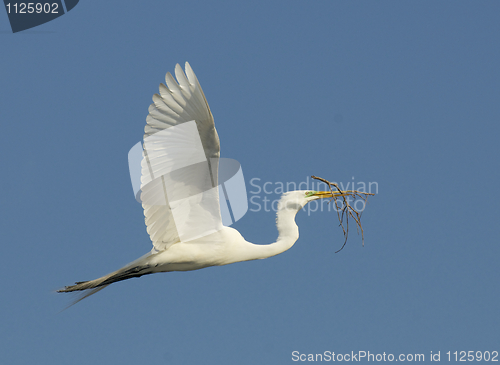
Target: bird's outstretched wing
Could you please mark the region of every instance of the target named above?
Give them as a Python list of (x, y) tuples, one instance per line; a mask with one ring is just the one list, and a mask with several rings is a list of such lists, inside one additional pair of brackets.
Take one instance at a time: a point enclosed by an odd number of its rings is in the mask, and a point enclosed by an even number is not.
[(141, 199), (144, 210), (146, 226), (155, 250), (160, 251), (164, 250), (174, 243), (181, 241), (188, 241), (214, 232), (221, 229), (222, 225), (219, 203), (218, 184), (218, 166), (220, 153), (219, 140), (215, 127), (213, 117), (201, 87), (190, 65), (186, 61), (185, 74), (178, 63), (175, 68), (176, 81), (170, 73), (166, 73), (166, 86), (160, 83), (159, 94), (153, 95), (153, 102), (150, 106), (145, 129), (143, 158), (141, 164)]

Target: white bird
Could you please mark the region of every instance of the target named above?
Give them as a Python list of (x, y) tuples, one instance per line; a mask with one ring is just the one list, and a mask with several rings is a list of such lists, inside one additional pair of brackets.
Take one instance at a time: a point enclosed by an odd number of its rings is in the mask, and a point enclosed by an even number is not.
[[(283, 194), (278, 205), (276, 223), (279, 235), (276, 242), (265, 245), (254, 244), (246, 241), (238, 231), (229, 227), (222, 226), (218, 190), (218, 165), (220, 153), (219, 139), (215, 127), (213, 117), (200, 85), (190, 65), (186, 61), (185, 72), (177, 63), (175, 71), (178, 84), (170, 73), (166, 73), (166, 85), (160, 84), (160, 94), (153, 95), (153, 102), (150, 106), (145, 129), (144, 156), (142, 160), (141, 195), (147, 229), (154, 247), (152, 251), (120, 269), (95, 280), (80, 282), (62, 289), (57, 292), (85, 291), (82, 299), (115, 282), (158, 272), (185, 271), (271, 257), (281, 253), (292, 247), (299, 237), (299, 231), (295, 221), (296, 214), (309, 202), (317, 199), (348, 195), (357, 191), (294, 191)], [(196, 152), (196, 138), (191, 127), (196, 127), (204, 156), (197, 165), (190, 165), (182, 162), (187, 156), (192, 159)], [(176, 170), (171, 166), (177, 165), (183, 167)], [(175, 205), (176, 201), (185, 203)]]

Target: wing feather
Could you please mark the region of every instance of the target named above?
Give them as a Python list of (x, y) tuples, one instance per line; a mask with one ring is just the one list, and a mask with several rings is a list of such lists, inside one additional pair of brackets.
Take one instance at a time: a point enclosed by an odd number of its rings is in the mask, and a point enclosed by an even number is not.
[[(155, 250), (160, 251), (181, 240), (183, 227), (198, 226), (197, 220), (210, 221), (213, 226), (219, 227), (220, 213), (217, 184), (218, 164), (220, 149), (219, 139), (215, 127), (213, 117), (200, 84), (190, 65), (186, 61), (185, 74), (178, 63), (175, 68), (176, 81), (169, 72), (165, 77), (165, 84), (159, 84), (159, 94), (153, 94), (153, 101), (148, 110), (145, 129), (145, 146), (148, 145), (147, 139), (155, 134), (191, 121), (195, 121), (208, 168), (201, 169), (188, 169), (174, 176), (152, 176), (152, 172), (161, 175), (168, 166), (177, 161), (167, 162), (177, 157), (183, 160), (186, 156), (176, 156), (162, 150), (162, 145), (152, 143), (145, 153), (141, 164), (142, 178), (141, 193), (147, 229)], [(188, 154), (193, 142), (188, 138), (184, 139), (178, 135), (174, 142), (176, 150)], [(183, 217), (182, 222), (176, 221), (170, 205), (169, 196), (190, 196), (184, 204), (179, 200), (173, 201), (178, 217)], [(197, 176), (201, 171), (208, 176), (208, 183), (203, 188), (199, 180), (206, 180), (207, 176)], [(207, 188), (214, 188), (207, 192)]]

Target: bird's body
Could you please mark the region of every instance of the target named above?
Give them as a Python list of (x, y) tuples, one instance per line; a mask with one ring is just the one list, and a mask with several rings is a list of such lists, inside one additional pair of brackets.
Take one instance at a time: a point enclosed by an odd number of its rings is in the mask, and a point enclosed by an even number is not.
[(279, 235), (275, 243), (264, 245), (253, 244), (245, 240), (237, 230), (222, 225), (218, 191), (218, 160), (220, 153), (219, 141), (211, 112), (200, 85), (190, 66), (186, 63), (186, 77), (179, 65), (175, 66), (178, 84), (168, 72), (166, 78), (167, 86), (160, 84), (160, 95), (155, 94), (149, 110), (145, 132), (141, 179), (141, 196), (147, 229), (153, 243), (152, 251), (120, 269), (98, 279), (82, 282), (63, 288), (58, 292), (86, 291), (80, 300), (115, 282), (158, 272), (187, 271), (270, 257), (288, 250), (298, 240), (299, 232), (294, 219), (299, 210), (312, 200), (342, 196), (353, 193), (352, 191), (325, 192), (309, 191), (294, 191), (283, 194), (278, 205), (276, 221)]
[(293, 191), (283, 195), (278, 205), (276, 221), (279, 235), (275, 243), (260, 245), (246, 241), (238, 231), (230, 227), (224, 227), (218, 231), (203, 237), (186, 242), (179, 241), (171, 245), (168, 249), (158, 252), (149, 253), (118, 270), (112, 273), (95, 280), (78, 283), (60, 290), (60, 292), (66, 292), (91, 289), (106, 286), (114, 282), (159, 272), (184, 271), (196, 270), (212, 266), (219, 266), (239, 262), (267, 258), (281, 253), (292, 247), (299, 237), (299, 231), (295, 221), (295, 216), (302, 207), (310, 201), (332, 195), (328, 192)]

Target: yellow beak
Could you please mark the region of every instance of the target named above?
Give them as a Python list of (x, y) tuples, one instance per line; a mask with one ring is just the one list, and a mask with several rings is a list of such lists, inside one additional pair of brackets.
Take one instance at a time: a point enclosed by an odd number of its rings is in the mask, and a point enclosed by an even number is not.
[(355, 193), (352, 191), (344, 191), (341, 193), (337, 191), (333, 191), (333, 195), (331, 191), (319, 191), (321, 192), (316, 192), (313, 196), (320, 198), (329, 198), (341, 196), (345, 196)]

